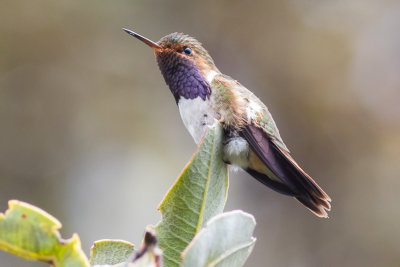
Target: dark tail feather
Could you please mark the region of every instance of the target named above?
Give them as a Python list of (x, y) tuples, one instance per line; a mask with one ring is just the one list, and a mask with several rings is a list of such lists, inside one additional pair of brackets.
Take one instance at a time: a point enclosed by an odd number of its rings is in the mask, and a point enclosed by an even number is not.
[(243, 130), (242, 135), (248, 142), (254, 152), (259, 158), (283, 183), (280, 183), (271, 179), (266, 175), (253, 170), (247, 170), (248, 173), (261, 182), (274, 190), (284, 194), (293, 196), (309, 209), (315, 214), (320, 217), (328, 217), (327, 212), (331, 207), (330, 203), (331, 199), (316, 183), (308, 174), (304, 172), (287, 152), (283, 151), (268, 138), (263, 131), (263, 130), (254, 126), (248, 126)]
[(309, 209), (315, 214), (320, 217), (324, 217), (324, 218), (328, 217), (326, 210), (330, 211), (330, 204), (327, 199), (323, 198), (316, 197), (313, 189), (308, 189), (306, 193), (302, 195), (298, 193), (293, 192), (286, 184), (275, 181), (270, 178), (266, 175), (262, 173), (256, 171), (252, 169), (245, 170), (252, 176), (260, 182), (277, 192), (286, 195), (295, 197), (296, 199)]
[(302, 196), (298, 197), (295, 197), (296, 199), (308, 208), (315, 214), (319, 217), (327, 218), (328, 216), (327, 211), (331, 210), (330, 209), (330, 205), (329, 204), (329, 209), (326, 205), (325, 201), (320, 199), (316, 200), (318, 201), (311, 200), (313, 199), (308, 197)]
[(266, 175), (255, 170), (251, 169), (246, 169), (246, 173), (247, 172), (257, 180), (275, 191), (279, 193), (284, 194), (290, 196), (295, 196), (295, 194), (288, 186), (284, 184), (271, 179)]
[(330, 211), (331, 207), (330, 203), (331, 199), (318, 185), (310, 176), (301, 169), (291, 156), (286, 153), (282, 152), (279, 148), (275, 147), (276, 150), (279, 155), (278, 158), (282, 158), (283, 162), (282, 166), (285, 168), (289, 168), (297, 181), (299, 181), (302, 187), (300, 191), (300, 195), (296, 195), (295, 198), (307, 207), (314, 213), (318, 216), (326, 218), (328, 217), (327, 211)]

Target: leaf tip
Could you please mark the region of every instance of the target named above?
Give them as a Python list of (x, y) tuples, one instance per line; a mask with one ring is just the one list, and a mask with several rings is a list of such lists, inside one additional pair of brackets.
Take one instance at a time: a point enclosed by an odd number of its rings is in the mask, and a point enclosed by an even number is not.
[[(58, 230), (61, 229), (62, 225), (60, 221), (53, 216), (42, 209), (37, 207), (31, 204), (18, 200), (14, 199), (8, 201), (8, 208), (5, 212), (4, 214), (6, 215), (10, 212), (15, 208), (20, 207), (23, 209), (31, 211), (40, 215), (44, 217), (50, 221), (54, 224), (54, 229)], [(27, 214), (22, 213), (21, 215), (22, 219), (26, 219)]]

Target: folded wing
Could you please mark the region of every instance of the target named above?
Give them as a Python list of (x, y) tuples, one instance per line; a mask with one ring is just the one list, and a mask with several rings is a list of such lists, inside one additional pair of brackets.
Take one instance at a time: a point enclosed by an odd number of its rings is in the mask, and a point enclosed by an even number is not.
[(327, 212), (331, 207), (330, 203), (331, 199), (316, 183), (308, 174), (303, 171), (289, 154), (289, 152), (276, 144), (263, 129), (254, 124), (251, 124), (244, 127), (240, 134), (249, 143), (250, 147), (262, 163), (266, 165), (270, 172), (263, 173), (258, 170), (249, 168), (247, 172), (264, 184), (281, 193), (293, 196), (319, 217), (328, 217)]

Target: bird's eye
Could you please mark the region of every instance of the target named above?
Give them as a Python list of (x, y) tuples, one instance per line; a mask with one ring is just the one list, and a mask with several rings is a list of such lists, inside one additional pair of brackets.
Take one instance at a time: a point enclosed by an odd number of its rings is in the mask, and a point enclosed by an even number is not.
[(188, 55), (191, 55), (192, 53), (192, 49), (190, 47), (184, 46), (183, 48), (183, 52)]

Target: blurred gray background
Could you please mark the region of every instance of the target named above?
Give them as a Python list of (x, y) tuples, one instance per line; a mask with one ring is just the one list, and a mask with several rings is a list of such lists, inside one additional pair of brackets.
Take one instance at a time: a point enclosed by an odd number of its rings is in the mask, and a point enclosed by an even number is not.
[[(255, 234), (258, 243), (245, 266), (400, 266), (400, 260), (400, 85), (400, 1), (337, 0), (333, 1), (300, 0), (218, 1), (66, 1), (22, 1), (2, 0), (0, 4), (0, 210), (5, 212), (9, 198), (23, 200), (45, 209), (63, 223), (62, 234), (67, 239), (74, 231), (80, 234), (83, 247), (87, 253), (93, 241), (104, 238), (123, 238), (139, 245), (146, 225), (157, 223), (161, 217), (156, 207), (195, 149), (195, 145), (183, 125), (173, 98), (160, 73), (150, 49), (122, 31), (122, 27), (130, 28), (156, 41), (166, 34), (176, 31), (187, 33), (199, 39), (209, 51), (222, 72), (233, 77), (252, 90), (267, 104), (274, 117), (283, 138), (297, 161), (308, 171), (333, 199), (330, 219), (319, 219), (293, 199), (275, 193), (242, 172), (232, 174), (226, 210), (242, 209), (255, 215), (257, 222)], [(0, 251), (0, 266), (48, 266), (42, 263), (27, 262)]]

